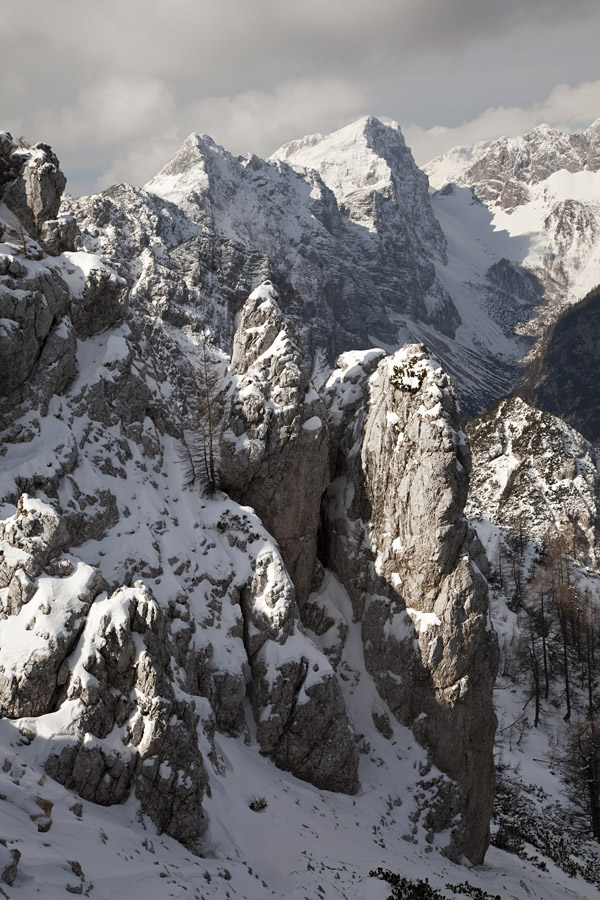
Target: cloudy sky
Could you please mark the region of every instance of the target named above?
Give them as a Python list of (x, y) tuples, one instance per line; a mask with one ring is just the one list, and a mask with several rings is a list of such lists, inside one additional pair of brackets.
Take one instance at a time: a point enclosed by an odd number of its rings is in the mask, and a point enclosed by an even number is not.
[(206, 132), (233, 152), (268, 155), (282, 143), (308, 133), (332, 131), (367, 113), (398, 120), (420, 164), (456, 144), (522, 132), (542, 122), (576, 131), (600, 117), (599, 0), (400, 0), (150, 0), (19, 0), (0, 0), (2, 27), (0, 33), (0, 129), (29, 140), (50, 142), (60, 159), (72, 194), (87, 193), (121, 180), (141, 185), (159, 169), (191, 131)]

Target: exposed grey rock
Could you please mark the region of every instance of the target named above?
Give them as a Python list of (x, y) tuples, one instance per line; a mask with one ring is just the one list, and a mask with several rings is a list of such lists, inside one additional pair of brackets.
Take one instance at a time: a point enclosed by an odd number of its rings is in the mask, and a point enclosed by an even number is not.
[(353, 793), (357, 787), (358, 756), (354, 731), (346, 712), (342, 694), (334, 672), (325, 658), (306, 637), (299, 625), (293, 586), (277, 552), (267, 551), (257, 558), (254, 577), (241, 599), (245, 620), (244, 637), (252, 672), (252, 680), (249, 689), (257, 726), (257, 736), (262, 752), (271, 756), (278, 765), (322, 789)]
[(269, 711), (269, 718), (258, 718), (258, 738), (263, 752), (268, 753), (280, 767), (324, 790), (354, 793), (358, 785), (358, 758), (355, 733), (345, 712), (343, 699), (337, 679), (332, 671), (323, 673), (314, 658), (301, 656), (293, 661), (283, 661), (277, 665), (275, 682), (269, 685), (268, 694), (264, 692), (266, 680), (273, 676), (259, 657), (254, 667), (252, 693), (255, 708)]
[[(119, 424), (126, 426), (143, 422), (148, 408), (150, 392), (144, 378), (145, 372), (134, 352), (127, 327), (120, 332), (107, 337), (106, 350), (106, 360), (99, 369), (96, 378), (88, 384), (84, 384), (75, 399), (75, 408), (79, 414), (88, 414), (92, 420), (107, 426)], [(127, 455), (127, 450), (123, 447), (123, 453)]]
[[(543, 335), (536, 355), (525, 368), (524, 377), (516, 392), (528, 403), (566, 421), (586, 438), (597, 444), (600, 440), (600, 405), (597, 388), (600, 375), (600, 328), (599, 323), (600, 289), (596, 288), (578, 303), (569, 307)], [(584, 234), (590, 234), (590, 228), (585, 224), (581, 229)]]
[(85, 338), (109, 326), (114, 325), (123, 319), (128, 307), (128, 286), (124, 279), (117, 275), (106, 266), (97, 265), (86, 272), (84, 290), (79, 294), (72, 295), (70, 313), (78, 337)]
[[(197, 163), (211, 187), (176, 203), (126, 187), (68, 205), (85, 213), (84, 242), (90, 252), (110, 248), (110, 268), (98, 257), (74, 253), (34, 265), (25, 257), (0, 260), (0, 273), (10, 317), (23, 332), (23, 365), (10, 387), (1, 498), (15, 502), (15, 491), (45, 492), (61, 515), (25, 500), (0, 549), (3, 628), (18, 630), (32, 665), (8, 656), (0, 683), (10, 715), (72, 714), (66, 738), (46, 764), (52, 776), (95, 803), (119, 803), (133, 791), (158, 828), (193, 846), (204, 826), (203, 797), (208, 785), (203, 753), (220, 766), (216, 728), (233, 735), (245, 732), (249, 697), (260, 749), (283, 768), (323, 789), (353, 792), (357, 788), (358, 746), (333, 667), (341, 660), (344, 628), (328, 659), (309, 641), (299, 615), (316, 631), (333, 627), (306, 598), (313, 583), (321, 494), (327, 483), (328, 429), (326, 409), (308, 376), (316, 360), (324, 366), (336, 343), (370, 342), (369, 329), (386, 336), (399, 309), (450, 338), (459, 322), (452, 302), (437, 285), (432, 256), (442, 265), (446, 245), (427, 203), (427, 186), (402, 142), (372, 122), (362, 136), (385, 162), (386, 188), (378, 193), (367, 179), (342, 206), (315, 171), (299, 174), (285, 164), (235, 160), (205, 139), (187, 142), (190, 158), (180, 160), (183, 176)], [(386, 364), (382, 350), (369, 352), (338, 396), (340, 417), (332, 416), (333, 505), (322, 551), (346, 583), (362, 621), (367, 664), (394, 713), (432, 750), (432, 758), (462, 786), (442, 778), (430, 828), (453, 827), (455, 849), (478, 861), (483, 854), (489, 798), (489, 748), (493, 726), (488, 693), (494, 644), (485, 645), (485, 581), (477, 572), (486, 562), (462, 515), (469, 461), (451, 386), (423, 363), (414, 395)], [(222, 481), (236, 499), (255, 508), (261, 519), (219, 494), (216, 502), (181, 487), (174, 441), (182, 437), (199, 335), (209, 327), (220, 350), (232, 347), (231, 408), (222, 445)], [(55, 253), (68, 237), (48, 218), (40, 236)], [(385, 260), (406, 261), (416, 247), (420, 260), (398, 288), (398, 273)], [(259, 197), (255, 216), (227, 221), (238, 200)], [(263, 283), (241, 309), (249, 286), (286, 271), (278, 298), (271, 283)], [(55, 595), (63, 605), (57, 631), (45, 626)], [(497, 274), (508, 293), (519, 273), (503, 270)], [(100, 569), (110, 586), (109, 596), (100, 596)], [(39, 527), (20, 522), (34, 513), (43, 516)], [(28, 311), (17, 304), (26, 289), (32, 301)], [(317, 319), (314, 348), (308, 339), (308, 324)], [(376, 709), (382, 733), (391, 733), (389, 722)], [(20, 354), (8, 348), (6, 360), (18, 367)], [(464, 809), (463, 834), (453, 819)], [(400, 422), (408, 445), (397, 446)], [(384, 300), (393, 287), (399, 307)], [(392, 220), (403, 230), (398, 248)], [(135, 282), (129, 309), (127, 281)], [(27, 416), (14, 404), (28, 400)], [(34, 734), (34, 717), (22, 724)], [(233, 175), (219, 184), (219, 170)]]
[(17, 217), (27, 232), (37, 239), (40, 235), (41, 228), (44, 222), (57, 217), (62, 196), (67, 181), (60, 169), (58, 159), (47, 144), (39, 143), (32, 147), (18, 146), (11, 140), (10, 155), (6, 154), (9, 146), (4, 134), (3, 153), (0, 159), (3, 171), (0, 177), (0, 182), (14, 174), (13, 179), (5, 182), (2, 197), (7, 206)]
[(18, 871), (18, 867), (21, 857), (21, 852), (15, 848), (9, 850), (4, 839), (0, 843), (0, 881), (5, 884), (12, 885), (17, 877)]
[[(142, 583), (118, 590), (110, 597), (97, 597), (104, 584), (99, 571), (79, 561), (56, 556), (70, 539), (63, 521), (47, 503), (22, 497), (17, 514), (3, 523), (1, 579), (8, 584), (7, 598), (18, 581), (22, 597), (4, 610), (3, 641), (0, 653), (0, 703), (2, 715), (17, 717), (38, 717), (67, 703), (73, 712), (72, 740), (47, 760), (47, 772), (88, 799), (105, 805), (124, 801), (132, 787), (157, 827), (185, 843), (193, 844), (205, 828), (202, 800), (207, 781), (197, 736), (198, 716), (192, 702), (175, 697), (164, 614)], [(36, 718), (29, 718), (23, 727), (36, 734)], [(123, 750), (115, 750), (115, 734), (123, 735)]]
[(23, 494), (19, 499), (15, 515), (0, 523), (0, 540), (6, 541), (9, 545), (25, 554), (28, 561), (18, 565), (32, 577), (37, 577), (51, 559), (61, 553), (68, 542), (68, 532), (63, 519), (49, 504)]
[(310, 590), (316, 559), (316, 541), (321, 497), (327, 478), (328, 430), (325, 406), (306, 374), (307, 365), (290, 325), (278, 304), (278, 294), (270, 282), (265, 282), (250, 295), (243, 309), (234, 341), (231, 367), (236, 379), (229, 424), (221, 445), (221, 484), (235, 499), (254, 508), (279, 544), (286, 567), (295, 584), (298, 605), (302, 608)]
[(481, 154), (463, 174), (459, 183), (473, 185), (479, 198), (484, 201), (499, 202), (504, 209), (511, 211), (529, 197), (526, 185), (533, 185), (545, 180), (555, 172), (565, 168), (568, 172), (597, 171), (600, 167), (600, 131), (593, 126), (585, 131), (576, 133), (561, 132), (546, 125), (540, 125), (521, 137), (513, 138), (501, 137), (482, 148)]
[[(456, 148), (429, 163), (424, 167), (438, 188), (446, 181), (451, 181), (450, 192), (458, 185), (472, 194), (473, 220), (482, 219), (482, 205), (488, 208), (490, 221), (505, 214), (515, 217), (512, 259), (521, 260), (538, 282), (540, 297), (538, 303), (528, 307), (535, 315), (523, 316), (518, 331), (538, 339), (543, 338), (546, 328), (553, 325), (562, 312), (596, 286), (597, 278), (592, 260), (597, 258), (600, 229), (596, 204), (589, 189), (576, 188), (600, 170), (600, 127), (596, 121), (586, 131), (566, 133), (542, 124), (521, 136), (499, 139)], [(526, 221), (528, 232), (537, 234), (535, 240), (524, 242), (517, 221)], [(527, 358), (534, 360), (542, 348), (536, 343)]]
[[(70, 259), (66, 269), (50, 266), (40, 267), (30, 274), (28, 267), (12, 257), (4, 256), (0, 260), (0, 272), (5, 271), (8, 276), (0, 286), (0, 412), (7, 425), (23, 411), (22, 404), (37, 407), (44, 415), (52, 396), (63, 392), (74, 379), (76, 372), (76, 337), (86, 338), (121, 320), (127, 311), (128, 293), (126, 282), (100, 262), (87, 273)], [(147, 388), (138, 381), (124, 400), (126, 407), (132, 401), (133, 415), (147, 396)], [(69, 288), (62, 275), (73, 277), (79, 271), (80, 289)], [(128, 415), (123, 411), (125, 422)]]
[[(58, 330), (60, 321), (69, 311), (69, 294), (66, 286), (56, 271), (46, 269), (27, 278), (27, 269), (11, 257), (4, 257), (3, 261), (7, 272), (13, 272), (12, 286), (6, 283), (0, 286), (0, 318), (7, 320), (0, 330), (0, 397), (10, 398), (12, 405), (21, 398), (25, 383), (34, 374), (34, 369), (50, 335)], [(57, 389), (64, 387), (59, 378), (56, 382)], [(74, 355), (69, 368), (74, 372)], [(21, 395), (13, 396), (21, 388)]]
[(67, 558), (54, 563), (53, 571), (57, 574), (40, 577), (43, 570), (62, 548), (68, 537), (64, 524), (50, 506), (24, 496), (16, 515), (3, 523), (2, 557), (4, 561), (3, 579), (9, 586), (0, 614), (5, 620), (3, 624), (3, 643), (0, 649), (0, 714), (13, 718), (42, 715), (49, 711), (58, 685), (59, 671), (65, 659), (76, 644), (90, 605), (102, 588), (103, 582), (99, 572), (92, 567), (79, 562), (74, 566)]
[(40, 230), (39, 242), (47, 253), (54, 256), (57, 256), (67, 251), (75, 251), (80, 238), (79, 228), (75, 218), (69, 215), (64, 215), (54, 219), (50, 219), (44, 222)]
[(325, 500), (326, 561), (346, 587), (362, 625), (366, 664), (384, 698), (401, 723), (411, 725), (419, 741), (430, 750), (434, 764), (461, 784), (465, 795), (461, 827), (455, 832), (449, 853), (463, 853), (474, 862), (481, 861), (487, 847), (494, 781), (492, 752), (495, 721), (491, 700), (497, 655), (495, 637), (487, 628), (487, 583), (479, 568), (486, 565), (483, 552), (464, 516), (471, 461), (462, 415), (458, 411), (455, 387), (422, 345), (410, 345), (383, 360), (376, 352), (343, 356), (328, 385), (333, 447), (334, 477)]
[[(68, 663), (70, 671), (60, 702), (79, 700), (84, 708), (75, 716), (82, 740), (48, 759), (46, 766), (48, 773), (89, 800), (106, 805), (123, 802), (132, 786), (144, 809), (158, 828), (185, 843), (193, 844), (205, 829), (202, 799), (208, 782), (196, 734), (198, 718), (192, 705), (175, 697), (163, 613), (146, 587), (139, 581), (131, 588), (121, 588), (110, 597), (97, 600), (87, 620), (77, 651)], [(113, 740), (103, 742), (114, 730), (123, 730), (123, 750), (115, 751)], [(136, 634), (141, 636), (142, 646), (136, 644)]]
[[(481, 342), (482, 327), (465, 337), (472, 323), (462, 323), (455, 303), (439, 272), (448, 261), (446, 240), (431, 206), (426, 176), (417, 168), (398, 128), (369, 116), (331, 136), (313, 136), (283, 147), (269, 160), (234, 157), (205, 135), (190, 135), (170, 162), (141, 191), (121, 184), (92, 197), (67, 200), (63, 210), (79, 217), (84, 247), (107, 256), (115, 270), (132, 282), (131, 305), (178, 328), (210, 332), (213, 342), (227, 353), (231, 353), (236, 318), (250, 290), (266, 277), (277, 283), (282, 298), (297, 295), (304, 304), (294, 322), (310, 364), (331, 365), (341, 350), (377, 345), (398, 346), (408, 338), (431, 340), (449, 370), (460, 379), (463, 401), (474, 412), (511, 390), (519, 375), (515, 364), (528, 341), (511, 333), (500, 354), (494, 340)], [(481, 285), (464, 284), (460, 290), (490, 322), (492, 331), (507, 324), (503, 303), (481, 304), (479, 294), (498, 294), (482, 272)], [(531, 306), (524, 307), (522, 319), (531, 316)]]
[(600, 527), (600, 478), (598, 472), (598, 451), (576, 431), (559, 418), (531, 407), (518, 397), (503, 401), (486, 414), (471, 421), (469, 428), (474, 462), (470, 488), (468, 514), (472, 519), (485, 519), (504, 527), (523, 544), (531, 537), (538, 543), (559, 537), (564, 540), (571, 554), (582, 564), (596, 567), (599, 563), (598, 538)]

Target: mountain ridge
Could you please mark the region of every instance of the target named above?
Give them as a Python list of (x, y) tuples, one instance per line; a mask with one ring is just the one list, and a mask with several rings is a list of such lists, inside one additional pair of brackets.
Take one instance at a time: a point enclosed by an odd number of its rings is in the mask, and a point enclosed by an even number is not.
[[(61, 177), (50, 149), (39, 145), (30, 156), (49, 164), (24, 168), (29, 152), (3, 142), (8, 206), (0, 206), (0, 389), (3, 413), (0, 494), (0, 746), (2, 750), (0, 822), (10, 836), (0, 842), (0, 877), (7, 891), (42, 887), (51, 900), (67, 891), (101, 897), (141, 890), (151, 900), (185, 891), (216, 900), (228, 892), (250, 900), (335, 896), (380, 900), (403, 873), (414, 893), (426, 872), (440, 897), (450, 892), (562, 900), (568, 890), (590, 899), (598, 889), (598, 853), (567, 822), (591, 823), (580, 793), (557, 807), (546, 802), (568, 779), (551, 760), (551, 738), (570, 739), (563, 716), (567, 682), (573, 717), (593, 712), (595, 666), (583, 646), (597, 634), (591, 612), (600, 595), (595, 558), (597, 475), (595, 451), (559, 421), (512, 400), (471, 425), (476, 472), (457, 389), (434, 351), (419, 342), (373, 348), (371, 325), (421, 331), (455, 363), (468, 390), (478, 364), (496, 380), (518, 349), (511, 336), (521, 311), (526, 318), (538, 298), (536, 278), (495, 250), (497, 235), (465, 254), (467, 243), (492, 217), (465, 187), (429, 197), (403, 149), (408, 185), (424, 223), (416, 249), (427, 254), (427, 221), (446, 239), (446, 253), (398, 277), (397, 296), (324, 292), (330, 270), (370, 288), (393, 287), (394, 266), (405, 257), (387, 243), (402, 212), (393, 172), (368, 209), (374, 230), (352, 222), (317, 172), (230, 154), (195, 135), (169, 178), (195, 173), (196, 197), (120, 186), (58, 207)], [(550, 631), (539, 631), (539, 589), (557, 578), (547, 531), (566, 522), (584, 527), (587, 544), (555, 555), (571, 591), (542, 602)], [(459, 320), (439, 321), (424, 292), (411, 320), (401, 290), (438, 280), (441, 303), (462, 285)], [(544, 639), (552, 643), (547, 696), (534, 685)], [(340, 356), (322, 342), (332, 324), (348, 343), (367, 336)], [(486, 323), (505, 336), (504, 361), (487, 353)], [(494, 702), (502, 723), (497, 735), (501, 781), (494, 801)], [(567, 832), (578, 859), (566, 856), (556, 831)], [(398, 133), (370, 123), (398, 148)], [(359, 260), (327, 256), (359, 248)], [(18, 227), (26, 206), (33, 234)], [(43, 182), (52, 202), (36, 203)], [(530, 477), (539, 488), (532, 499), (525, 488)], [(566, 594), (586, 599), (566, 607)]]

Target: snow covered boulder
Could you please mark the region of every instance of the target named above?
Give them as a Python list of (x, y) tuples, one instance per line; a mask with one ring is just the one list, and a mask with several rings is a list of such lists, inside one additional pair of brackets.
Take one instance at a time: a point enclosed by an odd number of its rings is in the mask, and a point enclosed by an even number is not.
[(22, 569), (29, 577), (37, 577), (52, 558), (60, 554), (68, 542), (68, 532), (63, 519), (49, 503), (32, 497), (25, 493), (19, 499), (15, 514), (0, 522), (0, 538), (4, 545), (4, 565), (9, 566), (9, 550), (11, 558), (17, 561), (12, 571), (5, 569), (5, 575), (0, 575), (0, 587), (8, 587), (16, 569)]
[(97, 569), (65, 556), (58, 557), (67, 536), (62, 520), (49, 505), (23, 495), (17, 513), (3, 523), (0, 532), (4, 538), (0, 544), (0, 615), (3, 619), (0, 649), (0, 714), (13, 718), (41, 715), (49, 711), (60, 683), (63, 663), (77, 641), (91, 603), (102, 588), (102, 579)]
[(120, 321), (126, 314), (128, 307), (128, 287), (126, 281), (118, 275), (98, 256), (82, 251), (64, 254), (66, 261), (64, 272), (71, 290), (70, 315), (78, 337), (86, 338)]
[[(62, 390), (75, 372), (75, 354), (74, 341), (64, 331), (63, 318), (69, 314), (69, 293), (67, 287), (56, 270), (40, 267), (31, 262), (24, 265), (13, 256), (3, 255), (0, 259), (0, 273), (5, 270), (7, 277), (0, 286), (0, 398), (8, 398), (12, 404), (21, 400), (24, 394), (31, 394), (45, 377), (52, 376), (44, 396), (48, 397), (56, 390)], [(66, 358), (58, 371), (55, 363), (60, 356)], [(62, 353), (58, 352), (58, 343), (66, 345)]]
[(42, 224), (47, 220), (56, 218), (66, 183), (66, 179), (60, 168), (59, 160), (47, 144), (37, 143), (32, 147), (12, 141), (10, 135), (3, 134), (2, 148), (4, 152), (0, 156), (0, 184), (7, 179), (2, 195), (3, 202), (15, 214), (25, 230), (34, 238), (38, 238)]

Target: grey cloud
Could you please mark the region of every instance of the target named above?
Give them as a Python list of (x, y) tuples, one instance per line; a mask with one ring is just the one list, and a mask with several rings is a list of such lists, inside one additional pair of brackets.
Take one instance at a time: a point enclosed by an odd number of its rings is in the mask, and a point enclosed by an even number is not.
[[(134, 181), (145, 166), (193, 130), (214, 132), (213, 136), (238, 152), (249, 150), (264, 153), (306, 131), (332, 130), (366, 111), (429, 128), (436, 123), (454, 126), (492, 106), (518, 106), (542, 100), (559, 81), (572, 84), (597, 78), (595, 41), (600, 25), (600, 6), (592, 0), (468, 0), (326, 0), (219, 0), (103, 0), (102, 4), (65, 0), (51, 6), (41, 0), (22, 0), (0, 35), (0, 76), (3, 84), (0, 127), (53, 144), (67, 171), (73, 191), (92, 188), (76, 170), (124, 176)], [(110, 84), (122, 86), (113, 103), (110, 98)]]

